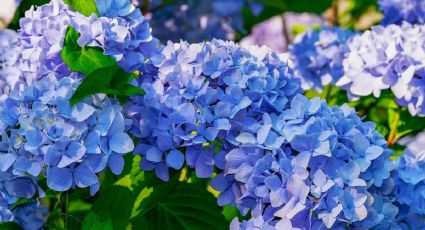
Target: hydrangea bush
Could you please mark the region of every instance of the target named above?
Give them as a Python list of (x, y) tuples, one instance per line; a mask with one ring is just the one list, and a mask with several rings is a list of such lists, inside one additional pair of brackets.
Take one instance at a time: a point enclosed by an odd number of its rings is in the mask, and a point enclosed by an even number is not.
[[(248, 0), (203, 2), (189, 0), (163, 1), (95, 0), (54, 0), (35, 6), (23, 0), (14, 20), (20, 27), (18, 31), (0, 30), (0, 228), (47, 229), (224, 229), (240, 230), (323, 229), (425, 229), (425, 159), (420, 135), (413, 136), (425, 128), (425, 120), (413, 116), (423, 116), (423, 70), (425, 66), (421, 1), (378, 1), (384, 16), (381, 24), (359, 33), (338, 25), (338, 5), (319, 0), (314, 8), (302, 1), (284, 3)], [(289, 10), (299, 12), (302, 8), (335, 25), (306, 31), (291, 41), (286, 22), (282, 21), (282, 36), (290, 44), (288, 53), (280, 54), (266, 47), (242, 45), (221, 39), (241, 39), (256, 23)], [(409, 138), (396, 141), (409, 133)], [(323, 8), (329, 11), (319, 16)]]

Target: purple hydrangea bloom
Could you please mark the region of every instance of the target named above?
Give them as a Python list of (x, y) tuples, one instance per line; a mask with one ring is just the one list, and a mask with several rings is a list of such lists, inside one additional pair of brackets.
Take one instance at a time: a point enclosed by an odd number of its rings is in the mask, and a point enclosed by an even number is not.
[[(126, 132), (126, 128), (130, 125), (128, 120), (123, 117), (122, 109), (117, 100), (111, 99), (104, 95), (98, 95), (92, 96), (75, 105), (70, 105), (69, 100), (80, 82), (66, 77), (58, 81), (56, 76), (49, 76), (33, 83), (22, 92), (18, 90), (13, 91), (9, 97), (0, 103), (0, 131), (5, 151), (1, 153), (1, 171), (12, 173), (11, 178), (29, 176), (35, 179), (42, 174), (47, 177), (47, 185), (52, 189), (58, 191), (65, 191), (77, 187), (90, 187), (92, 195), (99, 189), (99, 183), (97, 173), (104, 171), (107, 166), (113, 173), (118, 174), (123, 170), (124, 162), (123, 155), (133, 150), (134, 146), (133, 141)], [(34, 192), (27, 197), (33, 196)]]
[(18, 44), (20, 53), (19, 62), (19, 67), (22, 71), (24, 80), (28, 85), (34, 80), (45, 76), (50, 73), (54, 73), (59, 77), (71, 76), (71, 72), (62, 60), (60, 55), (64, 41), (65, 34), (70, 23), (71, 18), (79, 14), (72, 10), (60, 0), (52, 0), (50, 3), (36, 8), (33, 7), (25, 13), (25, 17), (20, 20), (20, 30), (18, 38)]
[(379, 97), (381, 90), (390, 89), (395, 96), (399, 105), (408, 107), (409, 111), (412, 115), (424, 116), (425, 112), (424, 99), (425, 85), (423, 79), (425, 75), (424, 67), (425, 53), (424, 48), (425, 40), (423, 37), (425, 31), (425, 27), (421, 25), (412, 25), (405, 23), (400, 26), (396, 25), (390, 25), (386, 27), (380, 26), (376, 26), (360, 35), (356, 36), (348, 42), (348, 52), (343, 62), (344, 68), (344, 76), (335, 84), (344, 88), (348, 91), (350, 98), (354, 99), (372, 94), (376, 97)]
[[(243, 214), (251, 210), (252, 220), (239, 226), (243, 229), (251, 229), (243, 226), (267, 226), (271, 229), (282, 229), (286, 226), (301, 229), (339, 228), (347, 224), (354, 226), (360, 225), (372, 212), (376, 213), (385, 212), (379, 203), (374, 203), (371, 189), (384, 187), (384, 181), (389, 178), (393, 165), (389, 157), (393, 152), (387, 148), (385, 139), (375, 130), (375, 124), (368, 122), (362, 122), (353, 109), (346, 106), (331, 108), (323, 101), (316, 98), (311, 100), (297, 94), (284, 110), (264, 113), (261, 119), (257, 118), (255, 122), (246, 123), (238, 132), (234, 133), (234, 140), (229, 133), (234, 148), (225, 155), (226, 164), (224, 172), (212, 180), (211, 186), (222, 193), (218, 197), (221, 205), (236, 205)], [(380, 220), (373, 225), (380, 224)]]
[(0, 98), (3, 98), (10, 93), (11, 89), (21, 86), (21, 74), (19, 68), (17, 68), (16, 63), (18, 59), (18, 51), (16, 43), (17, 41), (17, 36), (14, 31), (5, 29), (1, 29), (0, 32)]
[[(138, 83), (147, 92), (144, 97), (134, 97), (126, 107), (127, 115), (133, 119), (132, 134), (141, 139), (134, 153), (143, 155), (140, 167), (145, 170), (155, 170), (158, 177), (164, 180), (168, 180), (168, 168), (181, 169), (185, 162), (191, 167), (195, 168), (198, 177), (209, 177), (212, 173), (215, 165), (221, 165), (223, 155), (230, 150), (237, 141), (236, 134), (244, 125), (251, 125), (257, 128), (257, 117), (261, 117), (266, 112), (283, 110), (294, 95), (301, 92), (298, 80), (290, 78), (291, 74), (286, 64), (279, 59), (277, 54), (265, 49), (250, 50), (244, 49), (232, 42), (226, 42), (219, 40), (197, 44), (179, 43), (169, 43), (163, 51), (164, 60), (158, 66), (158, 74), (151, 76), (144, 75)], [(219, 144), (218, 153), (213, 150)], [(252, 139), (248, 136), (243, 138)]]
[(158, 40), (152, 37), (148, 21), (142, 15), (129, 1), (98, 1), (98, 7), (103, 15), (100, 18), (93, 14), (89, 18), (71, 9), (60, 0), (53, 0), (49, 4), (41, 6), (37, 8), (33, 8), (26, 12), (26, 17), (22, 18), (20, 22), (21, 30), (19, 36), (19, 46), (21, 54), (20, 61), (21, 59), (20, 67), (24, 73), (25, 81), (29, 84), (34, 80), (45, 76), (53, 72), (58, 78), (71, 76), (78, 77), (77, 73), (72, 73), (61, 59), (61, 52), (63, 45), (65, 36), (68, 26), (72, 26), (79, 32), (80, 36), (78, 43), (81, 47), (88, 46), (93, 46), (102, 48), (105, 54), (114, 57), (120, 66), (128, 72), (132, 72), (136, 70), (145, 71), (145, 65), (159, 62), (160, 46)]
[(421, 0), (378, 0), (380, 10), (384, 13), (384, 17), (382, 21), (382, 25), (397, 24), (401, 24), (405, 21), (412, 24), (425, 24), (425, 2)]
[(321, 91), (323, 86), (336, 83), (343, 74), (343, 70), (342, 61), (347, 50), (346, 43), (354, 34), (352, 31), (342, 29), (338, 27), (322, 27), (319, 31), (309, 30), (305, 33), (296, 37), (293, 43), (289, 48), (290, 57), (294, 67), (294, 74), (302, 80), (302, 86), (304, 90), (313, 89)]

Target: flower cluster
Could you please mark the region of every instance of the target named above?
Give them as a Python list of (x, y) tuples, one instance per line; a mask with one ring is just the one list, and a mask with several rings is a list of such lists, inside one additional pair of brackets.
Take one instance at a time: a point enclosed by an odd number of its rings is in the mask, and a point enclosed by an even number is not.
[(353, 36), (353, 32), (336, 27), (322, 27), (319, 31), (309, 30), (305, 33), (296, 37), (293, 44), (289, 48), (290, 57), (293, 63), (295, 76), (299, 77), (302, 81), (302, 85), (303, 89), (314, 89), (321, 92), (323, 86), (328, 84), (337, 82), (343, 74), (343, 69), (342, 62), (345, 52), (347, 51), (346, 44), (349, 38)]
[(153, 34), (164, 42), (169, 40), (177, 42), (181, 39), (191, 42), (201, 42), (212, 38), (223, 39), (233, 39), (235, 30), (244, 32), (243, 24), (242, 9), (248, 6), (256, 16), (262, 11), (263, 6), (254, 0), (231, 0), (233, 1), (223, 0), (202, 1), (194, 0), (178, 0), (171, 3), (161, 0), (144, 1), (140, 0), (139, 3), (142, 4), (148, 2), (147, 6), (140, 6), (151, 13), (151, 24), (154, 29)]
[(246, 125), (240, 130), (233, 143), (236, 147), (225, 155), (225, 170), (211, 181), (212, 187), (221, 192), (218, 198), (219, 205), (236, 205), (243, 214), (251, 210), (251, 219), (247, 222), (231, 224), (236, 229), (252, 229), (253, 227), (261, 229), (315, 229), (344, 227), (347, 223), (353, 226), (364, 226), (368, 223), (372, 227), (381, 223), (378, 219), (371, 223), (369, 213), (380, 213), (379, 205), (375, 203), (372, 188), (380, 188), (384, 186), (384, 182), (390, 175), (393, 165), (389, 157), (393, 152), (386, 147), (386, 141), (375, 129), (375, 125), (370, 122), (362, 122), (353, 109), (346, 106), (332, 108), (317, 98), (310, 100), (301, 95), (296, 95), (285, 110), (278, 113), (264, 113), (261, 119)]
[(81, 47), (87, 46), (100, 47), (103, 49), (105, 54), (114, 57), (117, 62), (122, 68), (128, 72), (139, 70), (143, 71), (146, 63), (156, 64), (160, 62), (160, 45), (158, 40), (152, 37), (148, 20), (144, 18), (139, 9), (137, 9), (129, 1), (115, 0), (97, 0), (96, 3), (100, 17), (93, 15), (87, 17), (80, 15), (72, 19), (72, 26), (81, 34), (78, 43)]
[(60, 55), (62, 48), (66, 31), (72, 17), (74, 17), (78, 14), (72, 10), (60, 0), (54, 0), (48, 4), (41, 6), (36, 9), (33, 7), (25, 13), (25, 17), (20, 20), (20, 30), (18, 38), (18, 43), (20, 55), (19, 60), (19, 67), (23, 74), (23, 80), (26, 84), (30, 84), (34, 80), (45, 76), (52, 72), (59, 77), (70, 76), (71, 72), (62, 60)]
[(344, 76), (340, 78), (336, 85), (344, 87), (348, 91), (350, 98), (355, 99), (360, 97), (369, 95), (373, 93), (375, 97), (379, 97), (381, 90), (390, 88), (397, 99), (399, 105), (408, 107), (409, 111), (412, 115), (417, 115), (421, 116), (425, 115), (424, 97), (425, 93), (425, 84), (423, 83), (425, 75), (425, 48), (425, 26), (421, 25), (412, 25), (405, 23), (400, 26), (396, 25), (390, 25), (386, 27), (380, 26), (376, 26), (360, 35), (356, 36), (352, 39), (348, 41), (348, 52), (343, 60), (344, 72)]
[(101, 18), (94, 15), (87, 17), (71, 9), (60, 0), (53, 0), (52, 2), (37, 8), (33, 8), (26, 12), (26, 17), (22, 18), (20, 22), (21, 30), (19, 37), (19, 46), (21, 54), (20, 61), (20, 67), (24, 73), (25, 79), (28, 85), (34, 80), (45, 76), (50, 73), (54, 73), (58, 77), (67, 77), (71, 75), (78, 76), (70, 71), (61, 58), (61, 53), (65, 36), (68, 26), (72, 26), (79, 32), (80, 36), (78, 43), (81, 47), (88, 46), (93, 46), (102, 48), (105, 54), (114, 57), (122, 68), (129, 72), (136, 70), (144, 70), (144, 65), (149, 62), (157, 63), (160, 51), (158, 41), (151, 36), (151, 30), (148, 23), (137, 9), (127, 1), (97, 1), (97, 5)]
[(2, 29), (0, 31), (0, 98), (2, 98), (6, 95), (8, 95), (11, 90), (15, 88), (16, 85), (20, 85), (19, 78), (20, 80), (20, 70), (16, 67), (16, 63), (18, 59), (18, 50), (16, 44), (17, 37), (15, 32), (10, 30)]
[(401, 24), (405, 21), (412, 24), (425, 24), (425, 2), (421, 0), (378, 0), (380, 10), (384, 13), (384, 17), (382, 21), (382, 25), (397, 24)]
[(33, 196), (36, 189), (40, 190), (35, 182), (40, 175), (46, 175), (48, 188), (58, 191), (65, 191), (75, 187), (90, 187), (92, 195), (99, 189), (99, 182), (96, 173), (102, 172), (108, 166), (115, 175), (121, 173), (124, 163), (123, 155), (133, 150), (134, 145), (125, 128), (130, 125), (121, 112), (122, 108), (117, 101), (102, 95), (92, 96), (75, 105), (70, 105), (69, 100), (80, 81), (67, 77), (57, 80), (55, 76), (50, 75), (45, 78), (35, 82), (27, 87), (22, 93), (17, 90), (11, 91), (11, 96), (0, 103), (0, 130), (2, 143), (0, 152), (1, 164), (2, 182), (7, 192), (13, 196), (29, 198)]
[[(195, 169), (197, 177), (206, 178), (211, 176), (215, 165), (223, 168), (222, 157), (238, 140), (238, 130), (246, 126), (259, 126), (258, 119), (265, 112), (282, 111), (295, 94), (300, 93), (299, 81), (295, 79), (290, 79), (291, 75), (286, 64), (279, 59), (276, 53), (271, 52), (265, 48), (248, 50), (242, 48), (232, 42), (226, 42), (219, 40), (209, 42), (193, 44), (182, 42), (174, 44), (170, 42), (163, 50), (164, 60), (158, 67), (158, 74), (151, 76), (143, 76), (138, 84), (146, 91), (145, 97), (134, 97), (126, 107), (127, 115), (133, 119), (132, 135), (141, 138), (134, 154), (142, 154), (141, 169), (146, 170), (155, 170), (158, 177), (164, 180), (168, 180), (168, 168), (181, 169), (185, 163)], [(271, 145), (278, 145), (280, 140), (275, 136), (263, 141)]]
[(396, 187), (395, 192), (396, 196), (396, 200), (399, 204), (404, 205), (408, 208), (408, 212), (420, 215), (425, 217), (425, 151), (415, 152), (406, 150), (402, 156), (397, 160), (396, 169), (395, 183)]

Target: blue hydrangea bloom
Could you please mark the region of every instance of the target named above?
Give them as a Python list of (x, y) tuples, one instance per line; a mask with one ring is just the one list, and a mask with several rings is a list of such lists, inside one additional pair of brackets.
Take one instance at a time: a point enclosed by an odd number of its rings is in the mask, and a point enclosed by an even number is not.
[(17, 43), (17, 36), (15, 31), (4, 29), (0, 29), (0, 98), (3, 98), (10, 93), (11, 89), (22, 86), (22, 80), (19, 68), (18, 69), (16, 63), (18, 60), (18, 51), (16, 41)]
[[(293, 96), (301, 92), (298, 79), (291, 79), (291, 74), (286, 64), (280, 60), (277, 54), (265, 49), (248, 50), (240, 47), (236, 43), (217, 40), (205, 43), (189, 44), (185, 42), (175, 43), (169, 43), (163, 50), (163, 61), (158, 66), (158, 73), (152, 76), (144, 75), (137, 83), (147, 92), (144, 97), (135, 96), (126, 106), (127, 115), (133, 119), (132, 134), (141, 139), (134, 153), (143, 155), (140, 167), (144, 170), (155, 170), (158, 177), (164, 180), (168, 180), (168, 168), (181, 169), (185, 163), (196, 170), (197, 176), (203, 178), (209, 177), (212, 173), (215, 165), (222, 165), (224, 154), (230, 150), (237, 141), (236, 135), (243, 126), (248, 125), (253, 127), (258, 127), (257, 119), (266, 112), (273, 111), (282, 111)], [(220, 144), (218, 153), (212, 150)], [(250, 136), (240, 138), (253, 139)]]
[(210, 40), (214, 38), (221, 39), (233, 40), (235, 36), (235, 31), (245, 32), (243, 25), (243, 16), (242, 11), (244, 7), (249, 8), (254, 15), (259, 15), (263, 9), (263, 5), (255, 0), (231, 0), (233, 1), (223, 0), (200, 1), (194, 0), (178, 0), (171, 3), (163, 0), (156, 0), (146, 1), (138, 0), (139, 4), (144, 4), (148, 1), (148, 5), (142, 5), (141, 8), (148, 12), (147, 16), (151, 18), (151, 24), (154, 36), (158, 38), (163, 42), (172, 41), (177, 42), (181, 39), (190, 42), (201, 42), (206, 40)]
[[(75, 105), (70, 105), (69, 100), (79, 84), (78, 80), (65, 77), (58, 81), (56, 76), (49, 75), (45, 78), (35, 82), (27, 87), (23, 92), (16, 90), (11, 92), (10, 97), (0, 103), (0, 131), (5, 151), (1, 153), (1, 171), (11, 173), (12, 178), (29, 176), (35, 179), (42, 174), (47, 177), (47, 186), (56, 191), (64, 191), (77, 187), (90, 187), (92, 195), (99, 189), (97, 173), (104, 171), (108, 166), (114, 174), (120, 174), (124, 166), (123, 155), (134, 150), (133, 141), (126, 132), (131, 122), (123, 117), (122, 108), (117, 100), (111, 99), (104, 95), (92, 96)], [(26, 196), (31, 197), (34, 191)]]
[(398, 104), (407, 107), (412, 115), (424, 116), (425, 112), (424, 99), (424, 88), (423, 79), (425, 75), (424, 67), (425, 54), (424, 47), (425, 41), (424, 37), (425, 29), (424, 25), (411, 25), (405, 22), (403, 25), (376, 26), (360, 35), (356, 36), (347, 42), (349, 51), (343, 61), (344, 71), (344, 76), (340, 78), (336, 85), (340, 86), (348, 91), (350, 98), (354, 99), (372, 94), (376, 97), (379, 97), (381, 90), (390, 89), (395, 96)]
[[(356, 114), (354, 110), (345, 105), (341, 107), (329, 107), (325, 102), (315, 98), (310, 100), (301, 95), (296, 95), (284, 110), (265, 113), (254, 122), (245, 123), (238, 132), (230, 134), (228, 138), (232, 140), (233, 148), (225, 156), (225, 171), (211, 181), (211, 186), (222, 193), (218, 197), (220, 205), (236, 205), (243, 214), (251, 210), (252, 220), (240, 225), (235, 224), (236, 228), (251, 229), (243, 226), (272, 226), (268, 229), (283, 229), (287, 226), (300, 229), (313, 229), (338, 228), (346, 225), (357, 226), (367, 219), (369, 214), (387, 212), (387, 206), (383, 207), (379, 200), (373, 202), (374, 193), (369, 192), (374, 188), (385, 187), (385, 182), (390, 176), (393, 165), (388, 157), (393, 153), (386, 145), (386, 141), (375, 129), (375, 125), (370, 122), (363, 122)], [(383, 218), (372, 225), (381, 224)]]
[(304, 90), (313, 89), (317, 91), (321, 91), (323, 86), (336, 83), (343, 74), (343, 69), (342, 62), (344, 55), (347, 50), (346, 45), (347, 40), (355, 34), (352, 31), (339, 28), (340, 27), (322, 27), (319, 31), (309, 30), (303, 34), (297, 36), (292, 44), (289, 48), (290, 58), (293, 64), (294, 74), (302, 80), (302, 86)]
[(405, 21), (414, 24), (425, 24), (425, 2), (421, 0), (378, 0), (379, 8), (383, 12), (384, 16), (382, 23), (383, 25), (396, 24), (401, 24)]
[(42, 229), (43, 226), (47, 217), (48, 211), (47, 207), (42, 204), (38, 201), (33, 201), (22, 205), (20, 205), (13, 209), (14, 219), (14, 221), (20, 225), (23, 229), (32, 230), (37, 230)]

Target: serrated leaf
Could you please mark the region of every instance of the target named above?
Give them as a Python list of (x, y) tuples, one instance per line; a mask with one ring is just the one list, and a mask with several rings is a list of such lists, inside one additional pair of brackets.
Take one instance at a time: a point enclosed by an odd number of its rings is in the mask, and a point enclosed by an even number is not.
[(87, 76), (95, 70), (99, 68), (117, 66), (115, 60), (111, 57), (105, 56), (100, 48), (89, 47), (85, 47), (81, 48), (77, 42), (79, 35), (77, 31), (69, 25), (67, 32), (65, 36), (65, 40), (63, 48), (61, 53), (61, 57), (65, 64), (73, 71), (82, 73)]
[(92, 208), (84, 220), (83, 225), (83, 230), (108, 229), (126, 229), (127, 225), (128, 225), (130, 216), (134, 201), (134, 197), (132, 192), (128, 188), (120, 186), (112, 186), (101, 193), (99, 197), (96, 200)]
[(96, 7), (95, 0), (64, 0), (65, 3), (71, 8), (81, 13), (86, 16), (90, 16), (92, 14), (99, 16), (98, 12)]
[(228, 229), (229, 223), (222, 214), (222, 210), (217, 205), (216, 200), (213, 195), (208, 192), (205, 187), (198, 183), (191, 184), (183, 182), (178, 182), (170, 189), (172, 185), (166, 184), (168, 189), (153, 187), (153, 191), (150, 191), (148, 196), (142, 200), (140, 207), (141, 213), (132, 219), (132, 226), (136, 229), (175, 229), (206, 230)]

